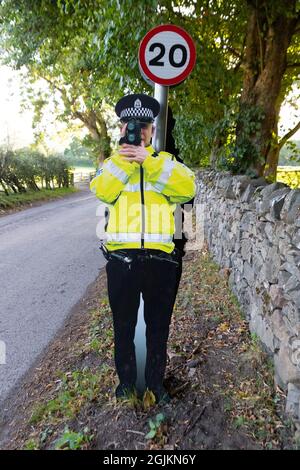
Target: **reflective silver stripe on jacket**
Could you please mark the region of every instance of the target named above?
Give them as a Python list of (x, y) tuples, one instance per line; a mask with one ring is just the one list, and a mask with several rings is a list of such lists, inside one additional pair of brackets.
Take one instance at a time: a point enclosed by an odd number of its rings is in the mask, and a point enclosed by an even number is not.
[(171, 160), (166, 159), (161, 173), (158, 179), (153, 185), (161, 192), (164, 188), (167, 182), (171, 175), (173, 169), (175, 165), (175, 162)]
[(108, 170), (109, 172), (124, 184), (128, 181), (129, 175), (123, 170), (118, 167), (115, 163), (110, 160), (105, 166), (104, 169)]
[[(123, 189), (123, 191), (132, 192), (136, 192), (140, 191), (140, 183), (132, 184), (127, 183)], [(152, 185), (154, 184), (149, 183), (145, 183), (144, 186), (144, 191), (153, 191), (159, 193), (160, 193), (160, 190), (159, 190)]]
[[(140, 242), (141, 240), (141, 234), (139, 233), (106, 233), (106, 235), (107, 241), (118, 242)], [(145, 242), (169, 243), (171, 243), (173, 238), (172, 235), (162, 234), (152, 234), (146, 233), (145, 232), (144, 237)]]

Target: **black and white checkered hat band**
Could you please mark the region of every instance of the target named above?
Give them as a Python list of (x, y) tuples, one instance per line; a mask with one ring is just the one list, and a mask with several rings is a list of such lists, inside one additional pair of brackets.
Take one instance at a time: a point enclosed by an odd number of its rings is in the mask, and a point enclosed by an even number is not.
[(142, 108), (126, 108), (121, 111), (120, 115), (120, 119), (131, 117), (143, 118), (147, 118), (154, 119), (153, 113), (152, 109), (140, 107)]

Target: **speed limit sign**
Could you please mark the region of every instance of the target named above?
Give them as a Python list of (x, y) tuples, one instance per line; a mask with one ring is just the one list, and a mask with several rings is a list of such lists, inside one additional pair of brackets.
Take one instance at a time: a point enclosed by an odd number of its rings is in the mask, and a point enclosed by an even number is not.
[(168, 86), (175, 85), (183, 81), (191, 72), (195, 64), (196, 58), (196, 50), (195, 45), (190, 35), (183, 29), (174, 25), (161, 25), (150, 30), (143, 39), (140, 44), (139, 53), (139, 63), (142, 73), (153, 82), (162, 85)]

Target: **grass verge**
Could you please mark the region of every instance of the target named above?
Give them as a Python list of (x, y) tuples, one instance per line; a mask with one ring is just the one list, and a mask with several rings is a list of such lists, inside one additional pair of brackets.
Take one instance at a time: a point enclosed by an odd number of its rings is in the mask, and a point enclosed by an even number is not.
[(0, 214), (3, 214), (9, 210), (18, 208), (30, 205), (35, 202), (50, 200), (60, 198), (78, 191), (74, 186), (69, 188), (57, 188), (50, 190), (46, 189), (42, 189), (39, 191), (29, 191), (25, 193), (11, 194), (8, 196), (1, 192), (0, 195)]

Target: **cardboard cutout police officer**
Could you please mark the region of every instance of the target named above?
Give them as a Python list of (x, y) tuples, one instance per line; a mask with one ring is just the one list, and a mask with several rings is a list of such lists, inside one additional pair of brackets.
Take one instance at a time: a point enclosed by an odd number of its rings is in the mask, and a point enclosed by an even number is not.
[(115, 110), (121, 121), (123, 138), (120, 142), (119, 150), (104, 162), (103, 166), (89, 186), (99, 199), (109, 205), (109, 220), (106, 230), (105, 250), (108, 261), (106, 267), (109, 299), (113, 317), (115, 345), (115, 363), (120, 383), (116, 390), (116, 398), (122, 398), (134, 391), (137, 377), (134, 337), (141, 292), (144, 300), (144, 317), (146, 325), (146, 337), (147, 353), (145, 371), (145, 386), (154, 393), (157, 402), (167, 402), (169, 397), (163, 385), (167, 356), (167, 344), (169, 329), (177, 288), (178, 253), (173, 243), (174, 225), (174, 212), (177, 203), (181, 204), (191, 200), (195, 194), (195, 177), (192, 171), (183, 164), (176, 161), (172, 155), (166, 152), (157, 153), (151, 144), (154, 118), (158, 115), (160, 107), (157, 100), (144, 94), (134, 94), (123, 97), (117, 104)]

